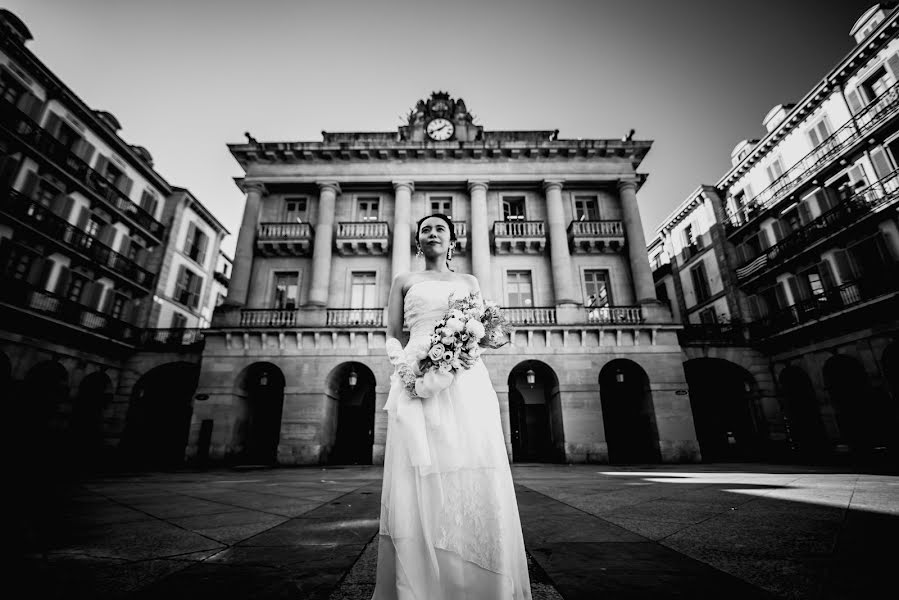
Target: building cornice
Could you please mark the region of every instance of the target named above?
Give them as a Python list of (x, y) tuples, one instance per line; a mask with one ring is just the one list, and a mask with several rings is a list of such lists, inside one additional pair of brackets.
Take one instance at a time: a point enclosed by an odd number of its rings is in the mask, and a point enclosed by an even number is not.
[(838, 89), (874, 55), (885, 46), (896, 34), (899, 23), (899, 8), (895, 8), (884, 20), (862, 43), (858, 44), (794, 106), (779, 125), (760, 140), (744, 159), (730, 169), (716, 184), (717, 189), (726, 190), (756, 165), (782, 139), (799, 125), (807, 115), (819, 107), (833, 92)]
[(682, 221), (702, 203), (702, 194), (715, 191), (715, 187), (703, 184), (690, 193), (684, 201), (668, 215), (656, 229), (656, 236), (660, 237), (665, 232), (669, 231)]
[(182, 193), (188, 201), (191, 209), (193, 210), (211, 226), (219, 232), (223, 232), (226, 236), (231, 234), (217, 218), (188, 190), (184, 188), (174, 187), (173, 193)]

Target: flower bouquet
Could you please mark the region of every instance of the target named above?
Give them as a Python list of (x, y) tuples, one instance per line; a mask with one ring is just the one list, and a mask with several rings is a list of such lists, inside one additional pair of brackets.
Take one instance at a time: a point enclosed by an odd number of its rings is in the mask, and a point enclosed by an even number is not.
[(435, 325), (434, 331), (424, 343), (411, 349), (413, 359), (411, 363), (402, 362), (398, 363), (398, 373), (411, 397), (426, 398), (431, 397), (451, 384), (455, 373), (470, 367), (480, 356), (482, 348), (499, 348), (509, 343), (507, 338), (511, 331), (510, 323), (496, 303), (491, 301), (483, 302), (478, 293), (471, 293), (458, 299), (452, 293), (448, 299), (448, 308), (445, 314)]

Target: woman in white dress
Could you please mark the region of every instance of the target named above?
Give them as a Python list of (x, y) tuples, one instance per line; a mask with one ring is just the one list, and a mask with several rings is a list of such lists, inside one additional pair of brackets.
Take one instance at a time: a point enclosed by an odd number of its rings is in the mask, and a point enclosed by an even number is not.
[[(381, 504), (377, 577), (373, 600), (518, 600), (531, 598), (524, 543), (500, 417), (498, 400), (484, 363), (476, 358), (459, 371), (448, 388), (424, 399), (411, 398), (399, 377), (394, 374), (387, 402), (388, 422)], [(432, 215), (419, 221), (417, 229), (419, 252), (425, 259), (425, 271), (398, 274), (393, 281), (388, 304), (388, 352), (393, 362), (407, 357), (400, 345), (404, 319), (410, 329), (409, 352), (432, 334), (435, 324), (447, 311), (449, 296), (481, 291), (475, 276), (454, 273), (448, 266), (456, 240), (452, 221), (444, 215)]]

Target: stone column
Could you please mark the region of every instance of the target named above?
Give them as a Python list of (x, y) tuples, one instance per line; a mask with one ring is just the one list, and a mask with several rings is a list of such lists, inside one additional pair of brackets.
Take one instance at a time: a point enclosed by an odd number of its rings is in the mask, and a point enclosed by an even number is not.
[(250, 279), (254, 257), (254, 250), (261, 198), (265, 191), (264, 185), (256, 182), (244, 182), (241, 186), (247, 196), (241, 225), (236, 246), (232, 269), (232, 274), (228, 288), (227, 303), (232, 305), (245, 306), (247, 302)]
[(470, 236), (472, 273), (478, 280), (482, 289), (482, 296), (489, 299), (494, 299), (494, 283), (491, 276), (490, 262), (489, 233), (486, 200), (486, 196), (488, 181), (469, 181), (471, 224), (469, 235)]
[(571, 264), (561, 192), (562, 181), (544, 181), (543, 186), (546, 200), (551, 264), (556, 305), (569, 304), (574, 304), (576, 296), (571, 275)]
[(656, 304), (655, 288), (648, 257), (643, 229), (636, 196), (636, 181), (632, 179), (621, 179), (618, 184), (629, 258), (636, 300), (637, 304)]
[(313, 250), (311, 285), (307, 304), (311, 306), (326, 306), (328, 299), (331, 266), (333, 233), (336, 196), (340, 191), (339, 184), (332, 181), (318, 182), (320, 190), (318, 213), (318, 218), (315, 228), (315, 234)]
[(414, 184), (409, 181), (393, 181), (395, 192), (395, 210), (392, 255), (392, 276), (409, 271), (411, 266), (411, 196)]

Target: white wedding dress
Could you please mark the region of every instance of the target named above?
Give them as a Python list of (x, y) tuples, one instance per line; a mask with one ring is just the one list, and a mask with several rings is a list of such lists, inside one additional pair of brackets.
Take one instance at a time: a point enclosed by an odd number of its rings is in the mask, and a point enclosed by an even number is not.
[[(517, 504), (500, 419), (498, 400), (485, 366), (479, 359), (471, 369), (458, 373), (450, 387), (431, 398), (412, 400), (395, 374), (387, 400), (388, 422), (381, 505), (376, 588), (372, 600), (515, 600), (531, 598), (527, 564)], [(432, 334), (435, 322), (444, 315), (451, 292), (463, 295), (468, 291), (461, 282), (430, 280), (414, 283), (406, 293), (404, 311), (410, 333), (409, 349)]]

